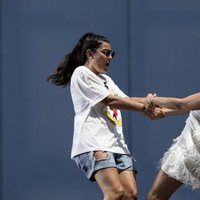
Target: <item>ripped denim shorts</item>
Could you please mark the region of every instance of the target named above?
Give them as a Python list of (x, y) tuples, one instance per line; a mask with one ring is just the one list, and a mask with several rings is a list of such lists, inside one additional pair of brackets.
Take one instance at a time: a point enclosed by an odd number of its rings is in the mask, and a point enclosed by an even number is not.
[[(121, 154), (113, 153), (105, 151), (96, 151), (94, 152), (90, 152), (84, 153), (74, 157), (74, 159), (78, 167), (80, 168), (90, 181), (95, 181), (94, 174), (95, 171), (103, 169), (112, 167), (117, 168), (119, 172), (127, 170), (136, 172), (137, 174), (137, 172), (134, 165), (135, 161), (130, 155), (125, 154)], [(105, 155), (99, 156), (97, 157), (96, 153), (98, 152), (99, 154), (102, 153)]]

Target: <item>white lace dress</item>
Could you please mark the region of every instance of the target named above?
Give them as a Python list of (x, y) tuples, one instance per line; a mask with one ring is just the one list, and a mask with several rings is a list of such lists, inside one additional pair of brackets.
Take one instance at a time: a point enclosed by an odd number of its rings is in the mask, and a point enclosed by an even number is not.
[(187, 118), (185, 127), (184, 128), (181, 135), (175, 139), (173, 144), (165, 154), (161, 161), (161, 169), (170, 176), (183, 183), (188, 186), (191, 186), (193, 190), (198, 189), (200, 189), (200, 110), (195, 110), (197, 111), (191, 111), (188, 118)]

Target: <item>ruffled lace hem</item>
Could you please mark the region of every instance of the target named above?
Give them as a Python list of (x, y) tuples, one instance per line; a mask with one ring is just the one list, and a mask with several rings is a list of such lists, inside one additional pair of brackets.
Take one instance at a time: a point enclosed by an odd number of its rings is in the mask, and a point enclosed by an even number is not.
[(175, 139), (173, 144), (170, 148), (164, 155), (160, 162), (161, 168), (165, 173), (186, 185), (192, 187), (193, 190), (200, 190), (200, 147), (200, 132), (196, 130), (192, 132), (190, 129), (190, 134), (186, 137), (182, 135)]

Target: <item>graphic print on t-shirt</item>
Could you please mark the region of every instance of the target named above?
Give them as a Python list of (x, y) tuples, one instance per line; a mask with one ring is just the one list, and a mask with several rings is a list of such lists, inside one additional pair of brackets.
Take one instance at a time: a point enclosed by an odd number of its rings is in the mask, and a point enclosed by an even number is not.
[[(106, 115), (109, 120), (111, 123), (120, 127), (122, 127), (122, 123), (121, 114), (119, 111), (120, 110), (114, 109), (112, 109), (108, 106), (107, 105)], [(106, 81), (104, 83), (105, 87), (109, 90), (112, 95), (115, 95), (113, 90), (111, 89), (109, 89), (109, 88)]]
[(122, 126), (122, 122), (121, 115), (117, 109), (109, 109), (111, 108), (107, 106), (106, 115), (110, 122), (113, 124), (121, 127)]

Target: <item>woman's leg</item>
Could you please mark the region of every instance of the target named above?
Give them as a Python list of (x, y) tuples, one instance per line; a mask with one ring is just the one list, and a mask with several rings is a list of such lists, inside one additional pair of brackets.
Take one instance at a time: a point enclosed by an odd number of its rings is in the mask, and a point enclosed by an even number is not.
[(94, 176), (104, 195), (104, 200), (125, 200), (123, 199), (124, 195), (124, 189), (122, 185), (118, 174), (118, 170), (115, 168), (106, 168), (97, 171)]
[(136, 200), (137, 198), (137, 187), (134, 175), (135, 174), (131, 171), (124, 171), (119, 174), (118, 175), (118, 170), (115, 168), (105, 168), (107, 169), (103, 169), (96, 172), (94, 176), (102, 191), (104, 195), (104, 200)]
[(148, 195), (148, 200), (168, 200), (171, 196), (182, 184), (182, 183), (167, 175), (164, 171), (160, 170), (157, 175), (154, 182), (152, 187)]
[[(123, 171), (119, 173), (118, 169), (114, 167), (107, 167), (96, 171), (94, 175), (95, 178), (100, 187), (103, 192), (104, 196), (104, 200), (122, 200), (120, 199), (127, 200), (136, 200), (137, 198), (137, 188), (135, 178), (133, 171)], [(127, 163), (132, 162), (129, 157), (118, 155), (116, 159), (117, 160), (112, 160), (115, 158), (111, 156), (114, 155), (107, 152), (97, 151), (95, 152), (94, 153), (94, 157), (96, 161), (104, 161), (108, 163), (117, 162), (114, 164), (121, 165), (127, 165)]]
[(137, 186), (135, 178), (135, 173), (132, 171), (124, 171), (119, 174), (120, 180), (125, 192), (124, 196), (124, 200), (136, 200), (138, 197), (138, 193)]

